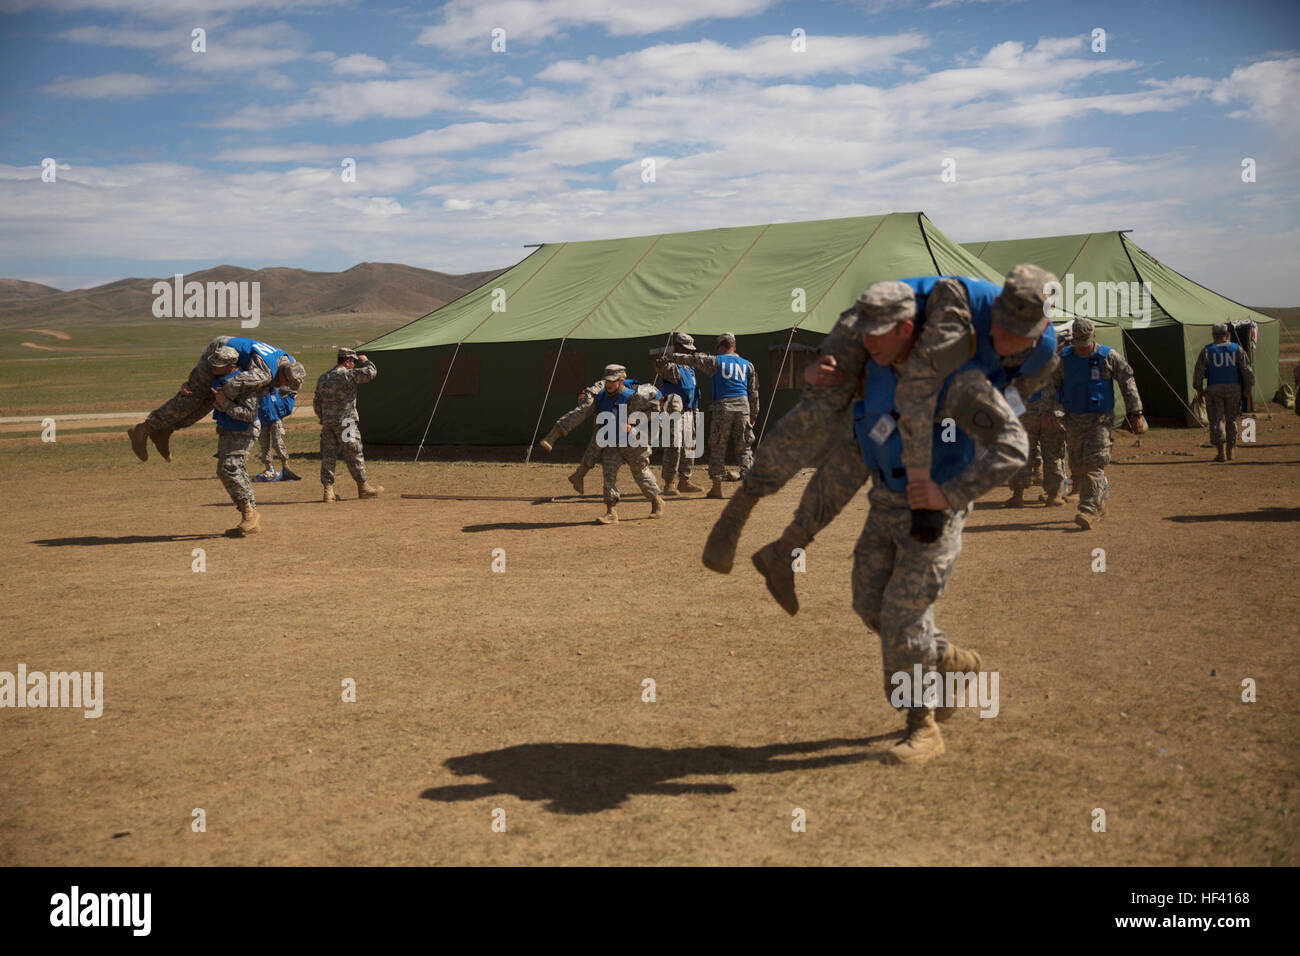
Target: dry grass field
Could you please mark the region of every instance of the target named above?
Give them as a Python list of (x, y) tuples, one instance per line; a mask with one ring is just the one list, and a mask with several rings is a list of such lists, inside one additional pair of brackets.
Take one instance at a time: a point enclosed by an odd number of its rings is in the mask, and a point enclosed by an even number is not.
[[(548, 496), (569, 492), (562, 462), (372, 462), (387, 495), (374, 501), (317, 502), (314, 419), (294, 419), (289, 440), (305, 482), (257, 486), (265, 532), (243, 541), (222, 536), (238, 517), (213, 475), (214, 429), (206, 422), (173, 439), (174, 463), (135, 461), (118, 422), (68, 423), (46, 444), (35, 424), (0, 426), (0, 626), (3, 669), (103, 671), (103, 717), (62, 709), (0, 709), (0, 864), (1295, 864), (1300, 861), (1298, 794), (1295, 539), (1300, 525), (1300, 418), (1275, 408), (1233, 465), (1211, 465), (1203, 432), (1170, 430), (1117, 438), (1110, 518), (1094, 533), (1075, 531), (1068, 511), (997, 509), (1002, 492), (979, 504), (937, 620), (957, 642), (978, 648), (1000, 676), (1000, 713), (992, 720), (961, 712), (945, 727), (947, 754), (923, 767), (893, 768), (880, 760), (901, 727), (880, 691), (878, 642), (850, 610), (849, 554), (866, 512), (865, 494), (810, 547), (799, 616), (790, 619), (771, 601), (746, 557), (784, 526), (808, 473), (755, 511), (732, 576), (716, 576), (699, 565), (700, 545), (721, 504), (699, 496), (669, 501), (664, 521), (645, 520), (646, 503), (626, 497), (619, 526), (597, 526), (598, 498), (549, 502), (406, 500), (401, 493)], [(1257, 682), (1257, 703), (1242, 702), (1243, 679)], [(1107, 832), (1092, 832), (1093, 809), (1106, 810)], [(1106, 572), (1091, 572), (1095, 547), (1106, 549)], [(791, 831), (794, 809), (806, 811), (807, 832)], [(193, 809), (205, 810), (206, 833), (191, 830)], [(656, 681), (656, 702), (642, 702), (643, 679)], [(505, 573), (491, 571), (495, 548), (505, 549)], [(343, 680), (355, 680), (356, 702), (342, 701)], [(206, 571), (194, 572), (194, 548), (204, 549)], [(495, 809), (505, 811), (506, 832), (493, 831)]]

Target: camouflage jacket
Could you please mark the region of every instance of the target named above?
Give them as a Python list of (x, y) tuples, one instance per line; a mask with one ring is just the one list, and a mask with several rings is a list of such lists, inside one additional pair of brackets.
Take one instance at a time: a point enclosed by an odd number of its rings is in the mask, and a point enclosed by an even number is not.
[(221, 386), (213, 388), (215, 409), (235, 420), (250, 423), (257, 420), (260, 407), (260, 397), (269, 379), (264, 371), (251, 369), (242, 373), (232, 374), (221, 381)]
[(317, 380), (313, 404), (313, 409), (323, 424), (339, 424), (346, 419), (358, 420), (359, 416), (356, 407), (357, 386), (374, 380), (378, 370), (371, 359), (351, 370), (340, 364), (322, 374)]
[[(757, 367), (750, 361), (750, 372), (747, 378), (747, 398), (713, 399), (713, 405), (721, 410), (734, 411), (747, 411), (751, 419), (757, 419), (760, 405)], [(657, 368), (662, 365), (680, 365), (692, 367), (706, 375), (714, 375), (719, 368), (716, 356), (708, 353), (686, 353), (666, 352), (655, 360)]]

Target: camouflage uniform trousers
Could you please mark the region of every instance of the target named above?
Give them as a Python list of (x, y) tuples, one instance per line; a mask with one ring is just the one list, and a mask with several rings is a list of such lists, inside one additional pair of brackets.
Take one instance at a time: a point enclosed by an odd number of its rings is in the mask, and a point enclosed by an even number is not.
[(193, 425), (211, 413), (214, 406), (211, 389), (214, 380), (208, 361), (214, 351), (228, 342), (230, 336), (222, 336), (215, 339), (204, 349), (199, 362), (191, 371), (186, 383), (192, 394), (187, 396), (180, 392), (148, 415), (146, 421), (150, 431), (162, 431), (182, 429)]
[(255, 505), (253, 486), (247, 471), (248, 456), (259, 434), (259, 422), (254, 421), (248, 429), (239, 432), (217, 425), (218, 442), (216, 474), (235, 504), (246, 502)]
[[(914, 666), (920, 663), (923, 675), (934, 670), (948, 649), (948, 639), (934, 622), (934, 604), (946, 588), (961, 550), (961, 533), (971, 507), (945, 510), (943, 530), (937, 541), (926, 545), (911, 538), (911, 512), (904, 494), (894, 492), (881, 485), (874, 485), (869, 495), (870, 509), (865, 526), (855, 547), (852, 575), (853, 607), (863, 621), (880, 636), (885, 693), (888, 699), (895, 687), (889, 678), (900, 671), (912, 676)], [(913, 706), (919, 708), (922, 704), (914, 699)]]
[(1240, 411), (1242, 394), (1242, 387), (1238, 384), (1208, 385), (1205, 391), (1205, 400), (1207, 412), (1210, 422), (1210, 443), (1216, 445), (1222, 444), (1235, 445), (1237, 440), (1236, 419)]
[[(366, 475), (362, 441), (357, 423), (349, 418), (347, 426), (340, 422), (330, 423), (322, 422), (320, 443), (321, 465), (321, 480), (323, 484), (333, 484), (335, 479), (335, 466), (339, 457), (343, 458), (352, 477), (359, 484), (366, 483)], [(345, 440), (345, 433), (351, 440)]]
[[(682, 480), (689, 480), (693, 473), (694, 460), (688, 453), (688, 446), (692, 443), (695, 417), (693, 413), (683, 410), (683, 398), (679, 395), (671, 394), (666, 397), (663, 412), (668, 413), (675, 413), (681, 417), (680, 444), (669, 443), (673, 435), (665, 434), (667, 430), (661, 428), (660, 439), (663, 444), (662, 465), (662, 479), (665, 488), (671, 487), (679, 475)], [(678, 429), (672, 429), (675, 435)]]
[(1112, 413), (1067, 413), (1063, 420), (1071, 474), (1075, 480), (1079, 498), (1078, 511), (1090, 514), (1099, 514), (1105, 495), (1105, 468), (1109, 464), (1112, 445)]
[(1040, 453), (1043, 467), (1043, 490), (1048, 495), (1059, 495), (1064, 481), (1065, 432), (1058, 419), (1050, 411), (1050, 425), (1045, 427), (1042, 422), (1044, 404), (1040, 401), (1029, 404), (1021, 420), (1029, 439), (1030, 462), (1011, 479), (1008, 486), (1014, 491), (1022, 491), (1030, 487), (1033, 463), (1036, 453)]
[(620, 496), (617, 487), (617, 478), (620, 466), (626, 463), (639, 489), (648, 499), (659, 495), (660, 490), (650, 469), (651, 448), (647, 447), (634, 447), (626, 445), (600, 448), (603, 474), (603, 498), (607, 507), (612, 508), (619, 502)]
[(742, 480), (753, 465), (753, 454), (750, 447), (752, 430), (749, 424), (748, 404), (743, 410), (729, 407), (724, 403), (716, 403), (710, 410), (712, 420), (708, 436), (709, 448), (708, 474), (711, 479), (721, 479), (725, 476), (727, 452), (730, 446), (736, 449)]
[(259, 443), (261, 459), (266, 469), (271, 469), (271, 448), (274, 447), (275, 456), (281, 461), (287, 463), (288, 455), (283, 422), (279, 419), (269, 422), (260, 422), (261, 428)]

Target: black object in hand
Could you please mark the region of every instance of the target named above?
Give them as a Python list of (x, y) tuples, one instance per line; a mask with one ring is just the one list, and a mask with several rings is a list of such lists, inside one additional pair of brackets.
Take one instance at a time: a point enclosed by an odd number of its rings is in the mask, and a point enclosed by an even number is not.
[(911, 525), (910, 534), (917, 541), (928, 544), (937, 541), (942, 533), (944, 521), (943, 512), (935, 510), (921, 509), (912, 509), (911, 514)]

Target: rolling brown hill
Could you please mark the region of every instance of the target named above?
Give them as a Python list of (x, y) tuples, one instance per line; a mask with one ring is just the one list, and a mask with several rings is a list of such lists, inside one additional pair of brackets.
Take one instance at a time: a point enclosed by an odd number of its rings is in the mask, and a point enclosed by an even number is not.
[[(185, 275), (185, 281), (209, 282), (252, 281), (260, 282), (260, 310), (263, 317), (363, 313), (417, 317), (429, 312), (499, 275), (504, 269), (454, 275), (392, 263), (362, 263), (342, 272), (317, 272), (274, 266), (257, 270), (225, 265)], [(0, 280), (0, 327), (22, 324), (153, 319), (153, 283), (170, 277), (128, 278), (91, 288), (65, 292), (20, 280)]]

